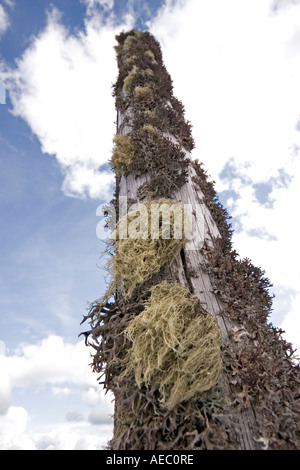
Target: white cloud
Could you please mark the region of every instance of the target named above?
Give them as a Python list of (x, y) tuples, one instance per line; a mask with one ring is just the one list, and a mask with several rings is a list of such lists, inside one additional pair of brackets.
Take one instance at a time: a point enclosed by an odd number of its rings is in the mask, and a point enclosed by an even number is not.
[(281, 327), (285, 332), (284, 336), (288, 341), (292, 343), (296, 350), (296, 356), (300, 357), (300, 322), (299, 318), (300, 306), (300, 294), (297, 294), (294, 298), (292, 308), (288, 313), (282, 322)]
[[(112, 172), (104, 170), (100, 171), (94, 166), (88, 167), (81, 162), (79, 163), (75, 163), (67, 168), (65, 172), (65, 178), (62, 187), (63, 192), (68, 196), (80, 196), (87, 194), (89, 198), (95, 199), (99, 197), (103, 198), (110, 193), (112, 184), (114, 183), (114, 178)], [(106, 148), (108, 151), (108, 140), (107, 142)]]
[[(173, 80), (175, 94), (185, 105), (187, 118), (191, 121), (196, 145), (193, 155), (204, 163), (219, 192), (231, 190), (228, 209), (240, 227), (234, 237), (234, 246), (242, 257), (250, 257), (255, 264), (264, 268), (274, 287), (270, 290), (280, 296), (292, 288), (296, 306), (300, 282), (300, 260), (298, 247), (298, 226), (296, 205), (300, 197), (300, 173), (299, 162), (300, 134), (299, 130), (300, 104), (299, 84), (300, 80), (300, 1), (262, 0), (244, 3), (239, 0), (187, 0), (167, 0), (155, 18), (149, 24), (149, 28), (161, 43), (166, 66)], [(299, 330), (300, 318), (294, 307), (292, 311), (281, 310), (280, 316), (296, 341), (292, 329)], [(270, 204), (262, 204), (257, 197), (255, 184), (268, 183)], [(234, 172), (228, 180), (220, 178), (220, 173), (229, 161)], [(280, 176), (285, 173), (285, 182), (280, 181)], [(287, 305), (281, 300), (278, 305)]]
[(87, 12), (88, 14), (92, 14), (95, 8), (99, 5), (108, 10), (109, 10), (113, 9), (114, 5), (114, 0), (80, 0), (82, 4), (83, 2), (87, 7)]
[[(112, 395), (104, 393), (97, 381), (97, 375), (93, 373), (89, 365), (91, 361), (89, 350), (81, 340), (75, 344), (67, 343), (61, 337), (52, 335), (35, 344), (23, 344), (13, 354), (0, 356), (1, 381), (0, 386), (0, 449), (8, 449), (16, 446), (25, 450), (30, 449), (48, 448), (61, 449), (72, 449), (79, 446), (88, 449), (101, 447), (111, 438), (112, 424), (110, 417), (113, 413)], [(73, 419), (70, 419), (70, 412), (58, 422), (46, 429), (40, 426), (32, 427), (30, 417), (25, 407), (16, 407), (13, 402), (13, 391), (18, 388), (36, 390), (50, 385), (54, 400), (69, 400), (75, 389), (79, 395), (79, 404), (88, 405), (89, 415), (85, 420), (74, 419), (75, 416), (82, 416), (78, 410), (72, 411)], [(99, 437), (99, 429), (91, 430), (89, 423), (96, 424), (103, 426), (103, 435)], [(81, 442), (81, 438), (83, 431), (87, 438), (85, 443)]]
[(28, 421), (28, 415), (26, 410), (22, 407), (15, 407), (11, 406), (6, 415), (1, 417), (0, 426), (0, 450), (35, 450), (35, 446), (31, 438), (26, 432)]
[[(51, 335), (38, 343), (21, 345), (14, 355), (0, 356), (1, 365), (1, 369), (3, 377), (8, 377), (12, 387), (28, 387), (32, 385), (47, 384), (63, 384), (69, 382), (87, 389), (92, 386), (96, 386), (96, 378), (88, 366), (90, 362), (89, 350), (85, 346), (83, 341), (78, 341), (76, 344), (66, 343), (61, 336)], [(76, 367), (72, 366), (76, 363)]]
[(112, 436), (112, 424), (105, 424), (94, 426), (79, 419), (63, 423), (58, 423), (51, 428), (46, 426), (38, 430), (34, 429), (30, 429), (30, 418), (26, 410), (22, 407), (11, 407), (5, 417), (1, 417), (0, 426), (0, 450), (102, 450)]
[(71, 394), (71, 390), (69, 387), (65, 386), (65, 387), (58, 386), (53, 386), (52, 388), (52, 392), (54, 396), (61, 397), (66, 397), (70, 395)]
[(107, 423), (111, 423), (111, 416), (107, 411), (100, 408), (93, 408), (88, 418), (89, 422), (94, 425)]
[(10, 22), (9, 23), (9, 18), (3, 6), (0, 3), (0, 38), (6, 31), (9, 26)]
[(279, 9), (290, 7), (293, 5), (299, 5), (299, 0), (273, 0), (272, 6), (272, 10), (276, 13)]
[(106, 446), (108, 441), (112, 436), (112, 425), (90, 426), (92, 425), (83, 422), (71, 423), (59, 424), (55, 429), (37, 433), (30, 433), (31, 440), (36, 449), (53, 450), (101, 450)]
[[(1, 380), (0, 393), (0, 416), (6, 413), (11, 403), (12, 396), (11, 393), (11, 386), (9, 378), (7, 375), (2, 374)], [(0, 363), (2, 362), (0, 357)]]
[(14, 115), (22, 117), (28, 124), (41, 143), (42, 151), (55, 156), (65, 176), (62, 190), (69, 196), (99, 198), (106, 200), (114, 182), (114, 177), (111, 171), (100, 167), (107, 163), (111, 155), (116, 116), (111, 86), (117, 76), (117, 68), (113, 46), (115, 42), (114, 36), (122, 29), (129, 29), (133, 20), (128, 15), (122, 22), (116, 22), (112, 15), (104, 22), (99, 12), (85, 21), (85, 29), (72, 36), (62, 23), (58, 10), (54, 9), (49, 13), (47, 27), (34, 38), (22, 57), (17, 60), (17, 68), (6, 72), (5, 77), (13, 107)]

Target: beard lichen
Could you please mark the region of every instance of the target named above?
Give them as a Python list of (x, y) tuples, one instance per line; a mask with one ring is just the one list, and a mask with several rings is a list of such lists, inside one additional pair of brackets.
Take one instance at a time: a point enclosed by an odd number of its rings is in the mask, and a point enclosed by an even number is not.
[(124, 80), (123, 91), (127, 92), (131, 91), (134, 86), (134, 84), (138, 74), (138, 69), (135, 64)]
[(116, 173), (120, 173), (124, 172), (133, 161), (135, 154), (135, 147), (132, 141), (129, 137), (121, 135), (116, 135), (114, 139), (115, 146), (111, 160), (111, 165), (114, 169)]
[(139, 388), (143, 385), (147, 387), (152, 383), (157, 383), (160, 396), (160, 403), (169, 409), (210, 389), (217, 383), (222, 369), (221, 345), (222, 337), (215, 315), (207, 312), (201, 307), (198, 297), (190, 293), (188, 289), (175, 282), (170, 283), (165, 281), (151, 288), (151, 298), (145, 302), (145, 310), (130, 322), (124, 333), (127, 338), (132, 342), (125, 359), (126, 368), (122, 376), (134, 371), (136, 381)]
[(137, 205), (134, 210), (132, 206), (129, 212), (119, 220), (113, 237), (115, 241), (115, 254), (110, 260), (108, 264), (115, 285), (121, 288), (125, 297), (129, 298), (138, 284), (142, 284), (161, 269), (167, 262), (171, 262), (179, 253), (181, 249), (186, 243), (189, 229), (189, 221), (182, 206), (175, 201), (167, 199), (160, 199)]

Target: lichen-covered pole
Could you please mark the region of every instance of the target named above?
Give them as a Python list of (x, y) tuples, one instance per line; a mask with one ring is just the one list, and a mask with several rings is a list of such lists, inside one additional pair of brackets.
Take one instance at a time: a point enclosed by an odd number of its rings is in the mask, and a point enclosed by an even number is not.
[(193, 143), (190, 124), (185, 120), (183, 105), (173, 95), (172, 82), (163, 64), (160, 46), (149, 32), (132, 31), (118, 35), (116, 48), (119, 73), (114, 89), (117, 113), (117, 132), (111, 164), (116, 174), (116, 191), (111, 214), (116, 213), (117, 224), (113, 233), (109, 265), (111, 282), (103, 298), (93, 303), (85, 320), (90, 320), (91, 330), (85, 333), (88, 344), (94, 348), (93, 367), (103, 378), (104, 388), (113, 392), (115, 398), (114, 435), (108, 447), (113, 450), (159, 450), (242, 449), (300, 449), (299, 420), (299, 365), (295, 364), (291, 346), (282, 339), (281, 332), (267, 322), (271, 306), (270, 285), (263, 272), (247, 259), (240, 260), (232, 248), (230, 227), (227, 214), (218, 201), (213, 185), (208, 179), (202, 165), (190, 158)]

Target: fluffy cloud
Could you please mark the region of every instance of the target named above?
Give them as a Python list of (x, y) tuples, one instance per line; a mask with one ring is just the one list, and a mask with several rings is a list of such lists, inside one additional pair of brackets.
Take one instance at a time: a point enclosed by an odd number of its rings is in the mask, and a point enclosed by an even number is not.
[[(287, 337), (300, 350), (299, 337), (292, 333), (300, 328), (300, 315), (296, 314), (300, 281), (297, 217), (295, 204), (300, 198), (300, 176), (299, 160), (300, 138), (299, 128), (300, 100), (299, 88), (300, 74), (299, 60), (300, 30), (299, 1), (285, 0), (263, 0), (245, 3), (235, 0), (224, 2), (220, 0), (167, 0), (157, 15), (149, 24), (149, 28), (161, 43), (167, 68), (172, 77), (175, 93), (185, 104), (187, 118), (192, 122), (196, 148), (192, 155), (204, 163), (233, 219), (235, 230), (234, 241), (235, 247), (242, 257), (249, 257), (256, 264), (262, 267), (274, 285), (272, 290), (276, 295), (273, 306), (282, 310), (275, 315), (277, 320), (285, 318), (283, 325), (287, 331)], [(292, 292), (293, 308), (287, 311), (283, 296), (287, 291)]]
[(28, 420), (28, 414), (26, 410), (22, 407), (14, 407), (10, 407), (5, 416), (1, 416), (0, 427), (0, 450), (35, 450), (35, 446), (31, 438), (27, 435), (26, 431)]
[[(75, 344), (67, 343), (60, 337), (52, 335), (46, 338), (37, 344), (28, 344), (20, 346), (18, 350), (9, 355), (1, 354), (0, 359), (1, 378), (0, 389), (0, 449), (5, 449), (17, 447), (26, 450), (31, 449), (52, 448), (56, 449), (93, 448), (101, 448), (111, 438), (112, 424), (111, 416), (113, 412), (112, 396), (109, 394), (105, 395), (103, 389), (98, 385), (96, 376), (88, 366), (90, 362), (90, 353), (82, 341)], [(90, 414), (85, 418), (79, 410), (68, 411), (65, 417), (53, 426), (49, 425), (47, 429), (30, 427), (30, 418), (25, 406), (14, 406), (12, 398), (12, 391), (18, 388), (44, 388), (50, 385), (54, 400), (70, 399), (71, 395), (76, 389), (80, 396), (79, 403), (86, 404)], [(101, 426), (101, 437), (99, 437), (99, 429), (91, 429), (91, 424)], [(83, 431), (86, 436), (85, 442), (80, 442)]]
[(300, 324), (299, 320), (300, 304), (300, 293), (294, 296), (291, 309), (284, 319), (281, 325), (282, 329), (286, 332), (286, 335), (291, 343), (294, 345), (297, 350), (296, 356), (300, 357)]
[(114, 4), (114, 0), (80, 0), (82, 4), (83, 3), (87, 6), (87, 10), (88, 14), (92, 14), (95, 8), (99, 5), (106, 9), (110, 10), (113, 8)]
[(26, 410), (22, 407), (14, 407), (12, 406), (4, 417), (1, 417), (0, 428), (0, 450), (102, 450), (107, 444), (112, 435), (112, 424), (101, 424), (101, 426), (92, 426), (88, 423), (77, 420), (68, 419), (66, 423), (58, 423), (52, 429), (45, 427), (38, 430), (29, 430), (30, 418)]
[(47, 384), (60, 384), (71, 383), (84, 388), (87, 390), (96, 385), (96, 378), (88, 366), (90, 362), (90, 351), (85, 346), (83, 341), (79, 341), (75, 344), (65, 342), (61, 336), (51, 335), (36, 344), (28, 344), (20, 345), (19, 349), (12, 355), (0, 355), (2, 376), (5, 380), (1, 382), (1, 388), (3, 383), (10, 383), (12, 387), (28, 387), (32, 385)]
[[(6, 413), (11, 403), (12, 396), (11, 393), (11, 384), (8, 376), (4, 374), (2, 378), (1, 377), (0, 396), (0, 416)], [(1, 355), (0, 357), (0, 364), (1, 362)]]
[(113, 16), (106, 18), (105, 23), (99, 12), (85, 21), (85, 30), (73, 35), (63, 26), (58, 10), (54, 9), (48, 14), (47, 27), (34, 38), (22, 57), (17, 60), (17, 69), (7, 70), (4, 74), (12, 103), (14, 115), (22, 117), (28, 124), (41, 143), (42, 151), (55, 156), (65, 176), (62, 190), (69, 196), (99, 198), (107, 201), (114, 181), (113, 174), (106, 165), (111, 155), (112, 141), (115, 131), (115, 112), (111, 86), (117, 75), (117, 69), (113, 47), (115, 43), (114, 36), (122, 29), (130, 28), (133, 20), (128, 16), (122, 21), (116, 24)]

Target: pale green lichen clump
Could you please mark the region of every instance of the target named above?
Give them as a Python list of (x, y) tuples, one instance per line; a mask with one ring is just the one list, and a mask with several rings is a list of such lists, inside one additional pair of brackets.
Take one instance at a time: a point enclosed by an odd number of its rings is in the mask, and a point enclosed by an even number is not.
[(221, 333), (214, 315), (203, 310), (196, 295), (191, 294), (188, 289), (174, 282), (170, 283), (165, 281), (151, 288), (151, 298), (146, 302), (144, 311), (133, 319), (125, 331), (125, 336), (132, 341), (132, 346), (128, 351), (125, 361), (126, 367), (123, 376), (134, 370), (136, 382), (139, 387), (157, 383), (160, 394), (160, 401), (163, 406), (171, 409), (179, 403), (197, 396), (197, 394), (211, 389), (218, 381), (222, 368), (221, 345)]
[(129, 137), (121, 135), (116, 135), (114, 139), (115, 146), (112, 157), (111, 161), (111, 165), (113, 166), (116, 173), (121, 173), (126, 170), (128, 166), (132, 163), (135, 153), (135, 149), (134, 145), (132, 141)]
[(134, 65), (132, 69), (129, 73), (124, 80), (123, 91), (131, 91), (134, 86), (134, 84), (138, 74), (138, 69), (136, 65)]
[(109, 268), (115, 285), (121, 287), (125, 296), (130, 298), (136, 286), (143, 283), (160, 270), (167, 262), (171, 262), (179, 253), (181, 249), (186, 243), (189, 229), (189, 220), (184, 214), (184, 209), (175, 201), (167, 199), (161, 199), (141, 204), (136, 211), (131, 211), (118, 222), (116, 230), (112, 237), (116, 240), (116, 253), (109, 262)]

